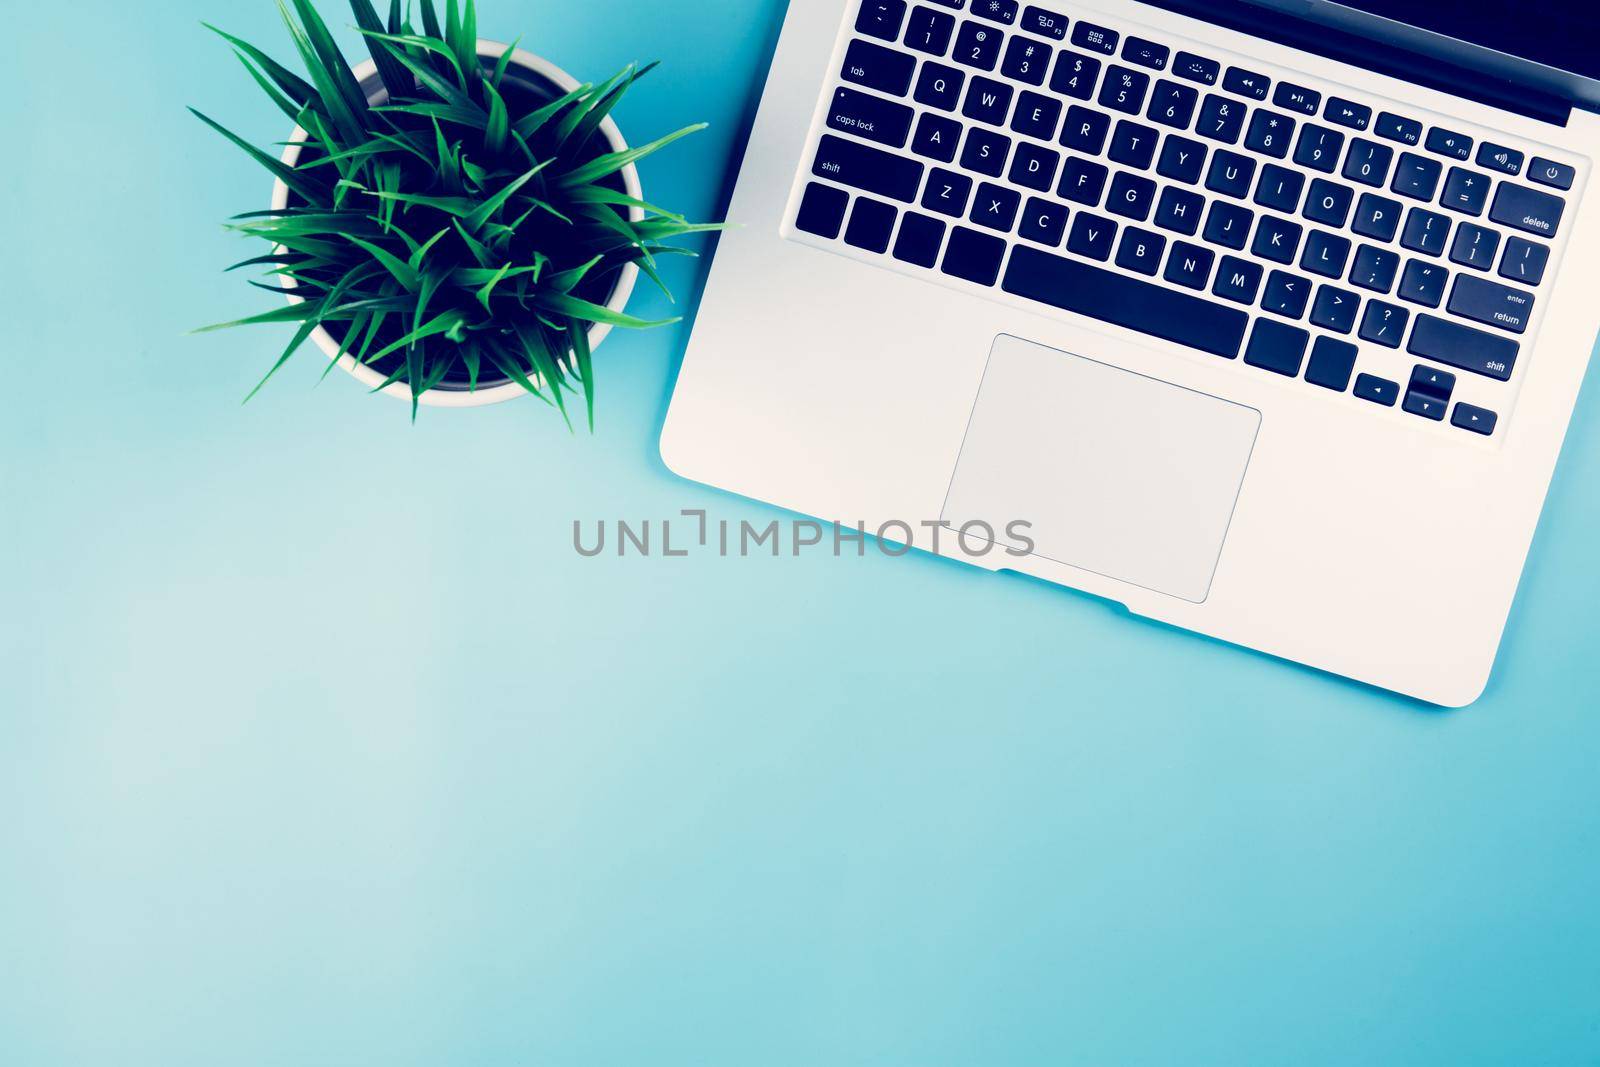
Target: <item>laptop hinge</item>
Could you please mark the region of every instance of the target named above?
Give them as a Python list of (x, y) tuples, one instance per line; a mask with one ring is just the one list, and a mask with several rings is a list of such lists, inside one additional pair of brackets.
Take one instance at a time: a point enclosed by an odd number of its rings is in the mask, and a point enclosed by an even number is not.
[(1247, 4), (1214, 0), (1138, 0), (1142, 4), (1174, 12), (1467, 99), (1496, 108), (1563, 127), (1568, 124), (1573, 106), (1570, 101), (1428, 55), (1333, 27)]

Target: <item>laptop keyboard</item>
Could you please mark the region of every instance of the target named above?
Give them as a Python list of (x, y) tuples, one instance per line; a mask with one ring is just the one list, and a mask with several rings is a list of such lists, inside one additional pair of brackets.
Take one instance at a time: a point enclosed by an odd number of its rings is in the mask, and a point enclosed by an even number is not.
[[(1472, 138), (1360, 100), (1266, 76), (1181, 47), (1010, 0), (864, 0), (847, 15), (853, 28), (795, 218), (797, 230), (876, 256), (1112, 324), (1473, 434), (1493, 436), (1510, 402), (1500, 391), (1516, 372), (1577, 171), (1572, 165)], [(1470, 404), (1458, 397), (1460, 374), (1475, 383)], [(1368, 359), (1362, 350), (1392, 349), (1389, 360)]]

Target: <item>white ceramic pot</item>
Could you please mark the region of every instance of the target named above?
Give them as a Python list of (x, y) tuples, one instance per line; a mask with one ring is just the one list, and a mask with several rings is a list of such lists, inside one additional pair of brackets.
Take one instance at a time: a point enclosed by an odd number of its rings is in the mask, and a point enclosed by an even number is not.
[[(513, 382), (470, 391), (464, 387), (437, 387), (421, 395), (419, 403), (435, 407), (478, 407), (497, 403), (528, 395), (521, 385)], [(577, 88), (580, 84), (562, 69), (527, 51), (516, 49), (510, 67), (554, 86), (562, 94)], [(337, 358), (340, 367), (371, 389), (378, 389), (386, 377), (347, 354), (339, 355), (339, 343), (320, 326), (311, 336), (331, 360)], [(638, 268), (630, 263), (618, 272), (606, 307), (619, 313), (624, 311), (638, 278)], [(387, 96), (371, 59), (355, 67), (353, 73), (374, 104)], [(612, 151), (625, 151), (628, 146), (615, 122), (608, 116), (598, 129)], [(296, 166), (307, 134), (297, 126), (282, 157), (286, 165)], [(510, 46), (480, 38), (477, 51), (480, 59), (496, 62)], [(620, 172), (628, 195), (642, 200), (642, 190), (636, 166), (630, 164)], [(612, 328), (609, 324), (593, 324), (587, 334), (591, 349), (597, 349)], [(274, 185), (271, 207), (277, 211), (289, 205), (289, 189), (280, 181)], [(394, 383), (383, 389), (383, 393), (409, 402), (412, 398), (408, 383)], [(643, 220), (643, 210), (632, 207), (630, 217), (635, 222)], [(297, 303), (300, 298), (288, 296), (290, 303)]]

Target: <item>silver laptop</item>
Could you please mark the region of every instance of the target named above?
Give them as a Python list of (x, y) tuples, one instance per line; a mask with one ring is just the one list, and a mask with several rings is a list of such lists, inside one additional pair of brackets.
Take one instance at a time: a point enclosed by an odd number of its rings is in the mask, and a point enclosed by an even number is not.
[[(1121, 603), (1135, 613), (1442, 705), (1466, 706), (1483, 693), (1600, 322), (1600, 198), (1585, 195), (1600, 137), (1600, 16), (1593, 5), (1290, 0), (1030, 3), (1019, 0), (794, 0), (786, 21), (722, 239), (662, 437), (663, 460), (679, 475), (845, 526), (881, 530), (952, 529), (936, 551), (986, 568), (1017, 571)], [(1002, 553), (972, 550), (985, 531), (1015, 531)]]

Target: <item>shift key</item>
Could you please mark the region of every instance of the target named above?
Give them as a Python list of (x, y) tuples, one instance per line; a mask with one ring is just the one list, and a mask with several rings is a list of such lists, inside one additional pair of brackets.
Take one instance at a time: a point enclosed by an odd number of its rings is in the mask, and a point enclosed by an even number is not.
[(1429, 315), (1419, 314), (1408, 347), (1409, 353), (1452, 367), (1503, 381), (1510, 380), (1520, 348), (1519, 343), (1509, 338)]
[(913, 117), (912, 108), (878, 97), (846, 88), (838, 88), (835, 93), (828, 124), (832, 128), (897, 148), (904, 148), (909, 134)]
[(920, 162), (835, 136), (825, 134), (820, 141), (812, 172), (817, 176), (872, 193), (909, 203), (916, 197), (924, 169)]
[(1533, 294), (1491, 281), (1463, 274), (1457, 278), (1449, 304), (1449, 311), (1454, 314), (1519, 334), (1526, 331), (1535, 301)]

